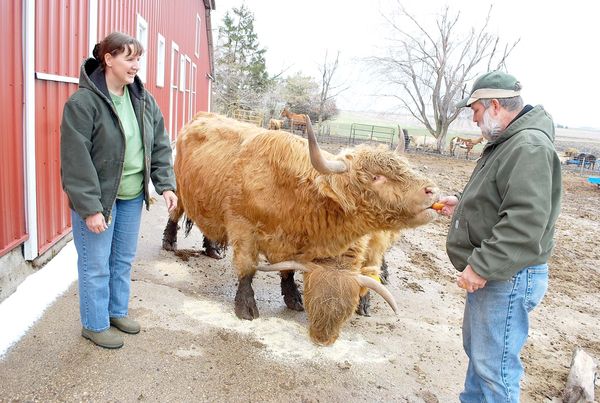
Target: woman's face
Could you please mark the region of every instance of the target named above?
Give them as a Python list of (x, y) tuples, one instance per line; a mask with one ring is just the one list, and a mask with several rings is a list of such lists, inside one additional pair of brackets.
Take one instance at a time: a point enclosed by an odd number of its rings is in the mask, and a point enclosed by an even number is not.
[(139, 69), (140, 55), (134, 54), (133, 45), (129, 45), (129, 50), (118, 54), (114, 56), (110, 54), (106, 53), (106, 67), (107, 73), (111, 74), (112, 77), (115, 82), (123, 86), (134, 82), (134, 78)]

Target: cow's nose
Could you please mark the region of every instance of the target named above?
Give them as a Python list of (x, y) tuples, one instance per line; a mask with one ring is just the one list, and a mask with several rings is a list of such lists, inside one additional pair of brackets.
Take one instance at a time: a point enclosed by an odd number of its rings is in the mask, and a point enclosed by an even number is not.
[(432, 196), (438, 193), (438, 189), (437, 187), (433, 187), (429, 186), (424, 188), (425, 192), (428, 196)]

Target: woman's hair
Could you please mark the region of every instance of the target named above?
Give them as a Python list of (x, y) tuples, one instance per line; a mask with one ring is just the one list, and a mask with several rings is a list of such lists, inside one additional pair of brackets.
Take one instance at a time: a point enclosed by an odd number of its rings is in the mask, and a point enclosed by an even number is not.
[(92, 53), (94, 58), (100, 62), (102, 69), (105, 69), (105, 57), (106, 53), (116, 56), (126, 51), (126, 56), (132, 55), (141, 56), (144, 50), (140, 42), (136, 39), (126, 34), (119, 32), (113, 32), (107, 36), (100, 42), (95, 45)]

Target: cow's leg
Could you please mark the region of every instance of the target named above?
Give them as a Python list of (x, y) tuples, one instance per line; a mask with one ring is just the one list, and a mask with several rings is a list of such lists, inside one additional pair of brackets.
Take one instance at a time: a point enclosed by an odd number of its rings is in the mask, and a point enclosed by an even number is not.
[(252, 233), (252, 228), (248, 223), (238, 221), (234, 227), (234, 233), (230, 233), (231, 244), (233, 247), (233, 261), (238, 273), (238, 287), (235, 298), (235, 312), (237, 317), (241, 319), (252, 320), (259, 317), (259, 313), (254, 296), (254, 292), (252, 288), (252, 280), (254, 276), (258, 259), (258, 251)]
[(362, 296), (360, 296), (359, 303), (357, 307), (356, 312), (358, 315), (365, 316), (370, 316), (370, 305), (371, 297), (370, 292), (368, 292)]
[(211, 240), (204, 236), (203, 242), (204, 252), (205, 255), (214, 259), (220, 259), (224, 258), (224, 254), (226, 247), (220, 244), (219, 242)]
[(164, 250), (175, 251), (177, 248), (177, 232), (179, 228), (178, 223), (179, 220), (183, 214), (183, 208), (180, 202), (177, 207), (174, 211), (170, 213), (168, 221), (166, 226), (163, 232), (163, 242), (162, 246)]
[(382, 284), (386, 285), (389, 284), (389, 272), (387, 263), (384, 257), (383, 256), (382, 261), (380, 268), (380, 272), (379, 276)]
[(254, 296), (254, 292), (252, 286), (253, 275), (248, 275), (239, 278), (238, 287), (235, 298), (235, 308), (234, 308), (236, 316), (241, 319), (252, 320), (259, 317), (259, 313)]
[(287, 307), (290, 309), (298, 311), (303, 311), (304, 309), (301, 295), (298, 289), (297, 285), (294, 280), (294, 271), (281, 271), (281, 292), (284, 297), (284, 301)]

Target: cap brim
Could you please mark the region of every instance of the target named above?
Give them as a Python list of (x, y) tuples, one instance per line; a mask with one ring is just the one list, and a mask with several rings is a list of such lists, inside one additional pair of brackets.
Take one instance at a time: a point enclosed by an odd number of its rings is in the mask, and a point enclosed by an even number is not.
[(470, 96), (465, 98), (460, 101), (455, 105), (456, 109), (470, 106), (470, 104), (474, 102)]

